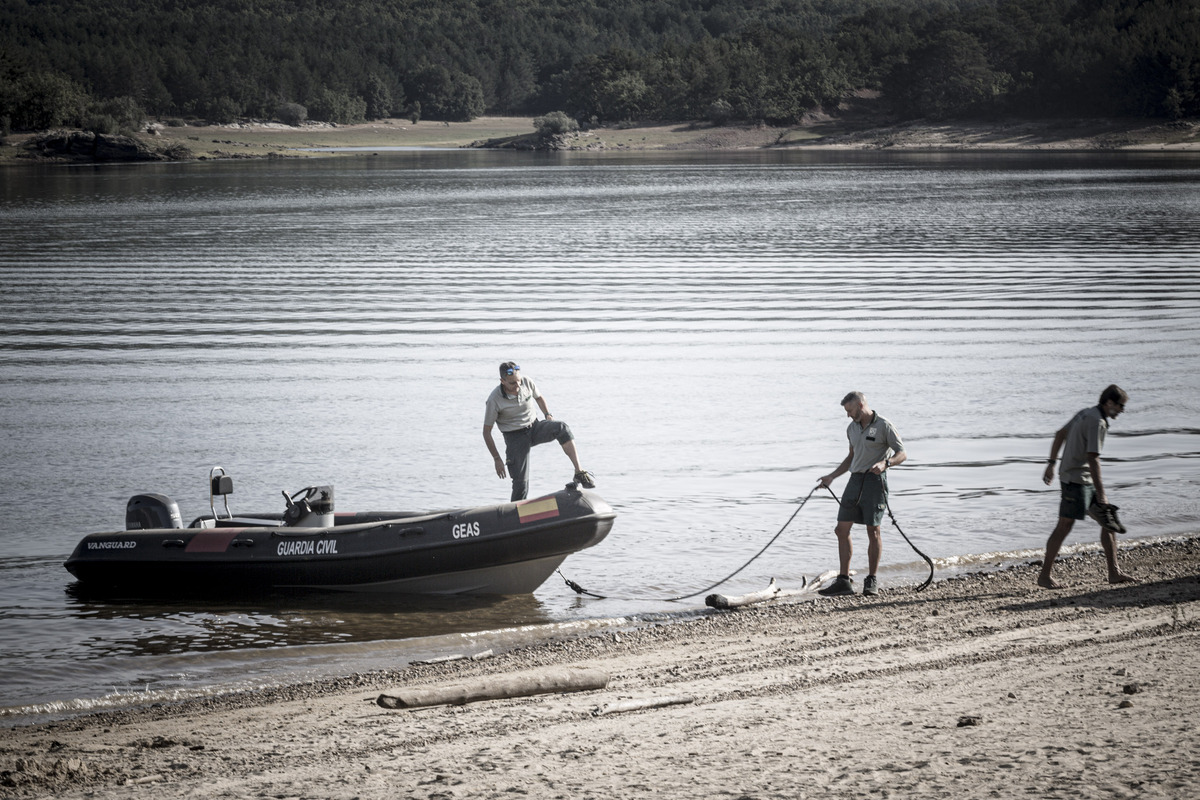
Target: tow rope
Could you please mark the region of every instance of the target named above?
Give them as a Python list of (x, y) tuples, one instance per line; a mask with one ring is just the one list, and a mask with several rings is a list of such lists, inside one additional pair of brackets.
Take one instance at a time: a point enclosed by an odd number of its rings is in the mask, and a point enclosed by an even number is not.
[(667, 602), (689, 599), (706, 593), (733, 578), (757, 559), (780, 537), (819, 487), (815, 485), (779, 530), (756, 554), (727, 576), (705, 588), (693, 593), (668, 598), (628, 597), (596, 594), (585, 589), (575, 582), (565, 577), (560, 570), (556, 570), (567, 586), (578, 594), (585, 595), (599, 599), (616, 599), (646, 601)]
[[(904, 532), (897, 521), (890, 507), (890, 503), (885, 500), (885, 506), (892, 523), (900, 533), (904, 539), (918, 556), (922, 558), (929, 566), (929, 575), (925, 581), (918, 587), (916, 591), (921, 591), (928, 587), (932, 582), (934, 577), (934, 564), (930, 557), (917, 548)], [(833, 497), (835, 501), (840, 501), (828, 485), (826, 488)]]
[[(727, 576), (705, 588), (693, 593), (666, 598), (630, 597), (615, 595), (601, 595), (587, 590), (578, 583), (567, 578), (560, 570), (556, 570), (557, 574), (562, 577), (566, 585), (578, 594), (600, 599), (619, 599), (637, 601), (671, 602), (693, 598), (706, 593), (730, 580), (765, 553), (784, 532), (820, 486), (819, 482), (803, 499), (792, 514), (779, 530), (756, 554)], [(918, 548), (903, 531), (887, 501), (885, 507), (893, 525), (916, 554), (927, 563), (929, 570), (928, 578), (915, 590), (919, 592), (927, 588), (933, 581), (935, 569), (932, 559)], [(840, 503), (840, 500), (829, 485), (825, 485), (834, 501)], [(805, 578), (803, 586), (808, 583)]]

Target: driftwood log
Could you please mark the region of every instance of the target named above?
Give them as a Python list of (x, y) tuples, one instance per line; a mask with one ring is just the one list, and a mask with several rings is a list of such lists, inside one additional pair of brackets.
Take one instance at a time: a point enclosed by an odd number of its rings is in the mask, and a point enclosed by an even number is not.
[(522, 697), (540, 694), (579, 692), (606, 688), (608, 675), (598, 670), (577, 667), (545, 668), (535, 672), (485, 677), (450, 685), (426, 687), (402, 688), (378, 695), (377, 704), (386, 709), (410, 709), (442, 705), (463, 705), (478, 701)]
[(817, 591), (820, 586), (831, 579), (837, 577), (837, 570), (829, 570), (819, 575), (810, 582), (808, 580), (802, 588), (794, 590), (783, 590), (776, 595), (779, 598), (804, 595)]
[(695, 703), (695, 697), (690, 695), (675, 695), (638, 700), (627, 700), (609, 704), (597, 708), (592, 712), (593, 716), (601, 716), (610, 714), (625, 713), (652, 708), (656, 708), (675, 705)]
[(415, 660), (409, 663), (412, 666), (423, 666), (462, 660), (480, 661), (490, 658), (494, 655), (493, 650), (489, 649), (473, 655), (461, 654), (456, 654), (431, 658), (426, 660)]
[(729, 609), (785, 598), (809, 594), (826, 581), (836, 576), (836, 571), (826, 571), (810, 582), (805, 579), (802, 587), (798, 589), (783, 590), (778, 587), (773, 577), (766, 589), (740, 596), (727, 596), (719, 594), (708, 595), (705, 600), (707, 606), (720, 609)]
[(763, 590), (745, 595), (728, 597), (720, 594), (711, 594), (706, 597), (705, 604), (710, 607), (722, 609), (734, 608), (766, 601), (774, 598), (780, 590), (773, 577), (767, 588)]

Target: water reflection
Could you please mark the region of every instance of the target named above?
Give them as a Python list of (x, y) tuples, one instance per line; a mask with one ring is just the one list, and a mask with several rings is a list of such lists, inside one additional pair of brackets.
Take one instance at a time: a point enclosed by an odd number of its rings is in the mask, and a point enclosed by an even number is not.
[[(443, 597), (321, 592), (293, 592), (249, 593), (238, 599), (203, 596), (122, 596), (72, 583), (67, 589), (66, 611), (77, 620), (92, 622), (115, 621), (114, 634), (94, 637), (74, 656), (90, 658), (171, 654), (403, 639), (548, 623), (553, 620), (542, 602), (532, 595), (510, 596), (451, 596)], [(98, 634), (107, 627), (91, 626)]]

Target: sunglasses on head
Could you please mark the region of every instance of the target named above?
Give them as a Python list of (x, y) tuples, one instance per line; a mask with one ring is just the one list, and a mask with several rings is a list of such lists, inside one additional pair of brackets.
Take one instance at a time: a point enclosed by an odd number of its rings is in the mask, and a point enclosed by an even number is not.
[(514, 374), (514, 372), (518, 371), (521, 369), (518, 364), (514, 366), (505, 370), (504, 374), (510, 376)]

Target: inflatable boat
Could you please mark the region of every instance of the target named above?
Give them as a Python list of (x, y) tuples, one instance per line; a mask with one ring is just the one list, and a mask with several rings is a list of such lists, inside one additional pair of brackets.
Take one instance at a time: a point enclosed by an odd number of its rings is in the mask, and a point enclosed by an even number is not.
[(200, 591), (207, 594), (286, 589), (415, 594), (525, 594), (536, 590), (570, 554), (602, 542), (613, 525), (615, 513), (604, 500), (572, 483), (560, 491), (530, 500), (434, 512), (335, 512), (333, 486), (312, 486), (284, 496), (284, 511), (235, 515), (228, 509), (233, 479), (217, 466), (210, 471), (210, 512), (184, 527), (177, 503), (162, 494), (138, 494), (127, 501), (125, 531), (90, 534), (81, 540), (64, 566), (87, 588), (113, 588), (125, 592)]

